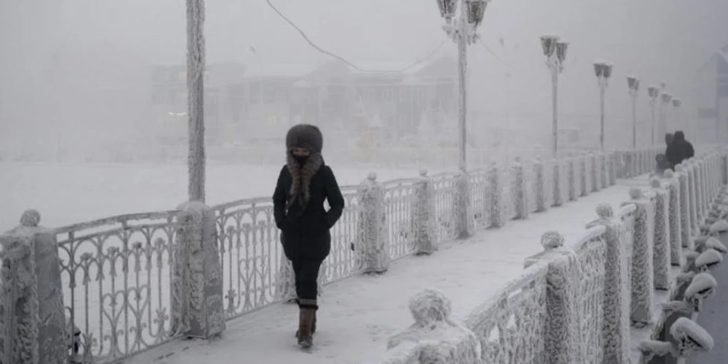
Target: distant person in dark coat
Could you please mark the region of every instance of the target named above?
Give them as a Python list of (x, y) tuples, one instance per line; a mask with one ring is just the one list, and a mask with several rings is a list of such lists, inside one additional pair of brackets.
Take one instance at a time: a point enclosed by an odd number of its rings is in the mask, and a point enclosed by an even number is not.
[[(344, 204), (344, 200), (333, 172), (324, 162), (321, 153), (323, 145), (323, 137), (319, 129), (313, 125), (301, 124), (293, 127), (288, 131), (286, 138), (286, 153), (287, 163), (280, 172), (273, 198), (274, 202), (274, 216), (277, 227), (281, 230), (281, 240), (286, 257), (291, 260), (294, 271), (299, 313), (299, 326), (296, 336), (301, 347), (308, 348), (312, 345), (312, 334), (316, 331), (317, 291), (317, 280), (321, 264), (330, 252), (331, 239), (330, 230), (342, 215)], [(330, 208), (327, 212), (324, 207), (325, 199), (329, 204)]]
[(666, 156), (672, 167), (673, 168), (685, 160), (694, 157), (694, 150), (692, 144), (685, 139), (685, 134), (681, 131), (676, 131), (674, 135), (673, 140), (670, 144), (667, 149)]

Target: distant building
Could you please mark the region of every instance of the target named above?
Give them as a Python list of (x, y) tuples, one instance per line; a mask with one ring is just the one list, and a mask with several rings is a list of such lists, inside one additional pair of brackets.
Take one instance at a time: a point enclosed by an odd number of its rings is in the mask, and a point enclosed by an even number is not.
[(728, 138), (728, 44), (710, 57), (706, 63), (701, 67), (698, 73), (698, 86), (697, 102), (699, 102), (696, 118), (697, 127), (696, 130), (700, 130), (698, 137), (707, 142), (724, 141)]
[[(395, 65), (366, 65), (372, 68), (390, 70), (385, 72), (365, 72), (356, 70), (338, 61), (333, 61), (317, 67), (291, 64), (249, 63), (208, 64), (205, 75), (205, 112), (207, 139), (219, 145), (230, 143), (234, 144), (253, 139), (280, 138), (282, 132), (295, 123), (305, 122), (318, 124), (330, 130), (356, 133), (370, 128), (379, 129), (385, 126), (390, 136), (403, 136), (416, 133), (424, 120), (437, 125), (449, 121), (456, 115), (456, 65), (452, 59), (440, 58), (398, 71)], [(152, 103), (161, 142), (176, 144), (186, 137), (187, 106), (186, 69), (183, 65), (155, 67), (152, 78)]]

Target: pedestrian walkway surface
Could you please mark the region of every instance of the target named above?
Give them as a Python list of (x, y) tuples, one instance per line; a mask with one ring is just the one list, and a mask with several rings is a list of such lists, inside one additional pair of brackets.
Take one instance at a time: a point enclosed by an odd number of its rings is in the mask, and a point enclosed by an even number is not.
[[(233, 363), (267, 364), (286, 363), (307, 364), (334, 363), (338, 364), (362, 363), (381, 357), (385, 353), (388, 338), (413, 324), (408, 308), (408, 299), (425, 288), (434, 288), (441, 291), (452, 301), (453, 319), (461, 321), (476, 307), (491, 297), (522, 272), (524, 258), (542, 251), (539, 239), (544, 232), (554, 230), (561, 232), (569, 243), (581, 237), (586, 223), (596, 219), (595, 207), (600, 203), (610, 203), (615, 209), (627, 199), (630, 186), (646, 183), (647, 177), (638, 180), (619, 180), (617, 185), (541, 213), (531, 214), (527, 220), (509, 221), (503, 228), (481, 231), (471, 239), (444, 243), (438, 252), (430, 256), (412, 256), (393, 262), (389, 271), (381, 275), (360, 275), (325, 286), (319, 304), (317, 332), (314, 337), (314, 348), (309, 352), (303, 352), (297, 347), (294, 334), (297, 327), (298, 313), (296, 305), (282, 303), (272, 305), (229, 322), (221, 338), (210, 341), (176, 341), (138, 355), (124, 362), (133, 364), (152, 363), (166, 364)], [(710, 302), (718, 307), (718, 297)], [(724, 293), (723, 300), (728, 300), (728, 293)]]
[(703, 327), (714, 338), (714, 347), (710, 352), (704, 353), (691, 353), (687, 361), (689, 364), (724, 364), (728, 362), (728, 263), (724, 262), (715, 267), (710, 272), (716, 279), (718, 286), (716, 292), (703, 303), (702, 309), (698, 316), (697, 323)]

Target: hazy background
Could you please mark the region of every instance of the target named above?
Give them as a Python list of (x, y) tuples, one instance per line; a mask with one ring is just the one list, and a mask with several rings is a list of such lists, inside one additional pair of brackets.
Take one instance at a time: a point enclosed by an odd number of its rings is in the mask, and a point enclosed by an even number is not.
[[(87, 160), (104, 153), (103, 161), (164, 162), (184, 166), (186, 117), (163, 120), (149, 110), (154, 66), (184, 66), (186, 53), (185, 0), (0, 0), (0, 158), (18, 163), (43, 162), (66, 163), (55, 152), (62, 149), (75, 162)], [(639, 111), (642, 132), (648, 128), (647, 85), (667, 82), (668, 90), (685, 101), (684, 120), (694, 119), (705, 86), (697, 83), (698, 70), (721, 48), (728, 44), (728, 0), (611, 0), (496, 0), (490, 3), (480, 32), (484, 41), (469, 48), (469, 127), (473, 135), (485, 135), (500, 127), (509, 130), (498, 145), (473, 145), (484, 150), (512, 152), (530, 143), (535, 148), (547, 147), (551, 124), (551, 82), (538, 38), (544, 34), (558, 34), (571, 45), (560, 83), (560, 112), (563, 128), (581, 128), (580, 146), (597, 146), (599, 92), (591, 63), (599, 58), (611, 61), (615, 67), (607, 98), (607, 145), (614, 148), (630, 145), (631, 111), (625, 76), (633, 73), (642, 80)], [(361, 66), (388, 70), (402, 68), (438, 48), (434, 57), (456, 58), (456, 47), (441, 30), (442, 21), (435, 0), (273, 0), (276, 5), (321, 46)], [(332, 60), (316, 51), (261, 0), (207, 0), (205, 30), (208, 64), (240, 64), (256, 74), (306, 73)], [(283, 134), (292, 121), (285, 121), (267, 132), (276, 137), (246, 152), (239, 162), (270, 161), (266, 170), (275, 172), (280, 164)], [(11, 218), (15, 219), (21, 209), (33, 205), (33, 193), (45, 186), (22, 187), (34, 183), (21, 177), (8, 177), (0, 187), (6, 199), (0, 205), (12, 207)], [(148, 167), (107, 174), (89, 167), (90, 175), (106, 176), (97, 183), (131, 184), (128, 193), (143, 188), (144, 181), (158, 176), (147, 175)], [(175, 128), (178, 157), (168, 161), (154, 154), (137, 154), (144, 150), (157, 150), (159, 133)], [(82, 174), (83, 167), (34, 169), (31, 178), (52, 180), (60, 174)], [(348, 146), (340, 141), (358, 136), (327, 133), (327, 155), (334, 158)], [(221, 200), (245, 197), (260, 190), (241, 188), (239, 194), (218, 195)], [(179, 181), (179, 200), (184, 199), (184, 168), (177, 168), (174, 177)], [(456, 120), (453, 112), (444, 123), (454, 144)], [(25, 168), (0, 164), (0, 173), (24, 174)], [(537, 141), (522, 141), (519, 133), (527, 131), (541, 136)], [(245, 144), (257, 134), (249, 132), (231, 136)], [(210, 157), (214, 164), (220, 145), (209, 143)], [(364, 159), (375, 166), (386, 159), (386, 154)], [(60, 178), (81, 192), (85, 187), (66, 177)], [(118, 175), (134, 175), (129, 181), (119, 181)], [(67, 191), (67, 205), (78, 197)], [(87, 216), (98, 216), (98, 210), (90, 210)], [(439, 150), (424, 143), (419, 148)], [(237, 165), (237, 173), (245, 170), (245, 165)], [(159, 207), (172, 208), (167, 200)], [(168, 187), (157, 182), (160, 191)], [(131, 153), (142, 157), (128, 159)], [(430, 132), (433, 138), (443, 133)]]

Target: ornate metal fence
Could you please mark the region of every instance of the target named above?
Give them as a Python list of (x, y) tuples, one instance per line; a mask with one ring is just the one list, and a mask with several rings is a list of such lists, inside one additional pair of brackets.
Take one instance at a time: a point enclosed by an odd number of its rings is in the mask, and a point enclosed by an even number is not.
[(77, 356), (91, 356), (101, 361), (109, 361), (125, 357), (171, 340), (176, 335), (171, 331), (170, 312), (170, 288), (176, 211), (119, 216), (56, 229), (61, 267), (61, 278), (64, 288), (64, 302), (69, 320), (80, 333), (80, 339)]
[(212, 209), (215, 214), (223, 279), (226, 318), (230, 319), (273, 302), (277, 300), (276, 274), (281, 270), (281, 260), (282, 248), (279, 242), (279, 232), (275, 224), (273, 214), (273, 204), (271, 198), (241, 200), (216, 206)]
[(488, 181), (487, 172), (484, 170), (471, 171), (469, 178), (471, 204), (476, 228), (483, 229), (490, 227), (490, 217), (491, 211), (488, 190)]
[(418, 180), (412, 179), (405, 179), (386, 182), (383, 185), (385, 192), (385, 215), (388, 229), (390, 256), (393, 259), (401, 258), (412, 253), (414, 247), (413, 242), (413, 225), (414, 183)]
[(454, 213), (453, 208), (455, 203), (456, 193), (456, 183), (454, 174), (441, 174), (433, 176), (435, 207), (437, 241), (447, 241), (456, 238), (455, 222), (453, 221)]

